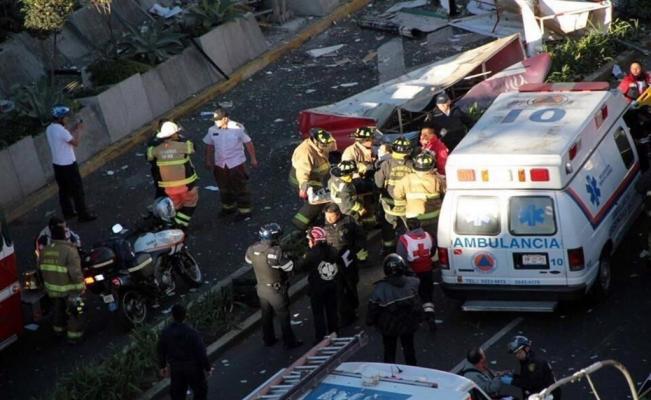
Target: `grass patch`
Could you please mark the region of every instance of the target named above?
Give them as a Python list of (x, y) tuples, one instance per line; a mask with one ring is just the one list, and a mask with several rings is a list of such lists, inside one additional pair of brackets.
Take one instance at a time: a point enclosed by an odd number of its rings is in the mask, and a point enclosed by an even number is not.
[(547, 78), (547, 82), (566, 82), (579, 81), (615, 58), (618, 54), (628, 48), (616, 40), (630, 40), (635, 38), (640, 32), (639, 26), (636, 20), (628, 21), (616, 20), (612, 22), (608, 33), (602, 33), (596, 30), (592, 30), (578, 39), (568, 37), (561, 41), (551, 42), (545, 45), (545, 51), (551, 54), (552, 62), (550, 73)]
[(118, 83), (137, 73), (144, 73), (151, 69), (151, 66), (143, 63), (127, 59), (104, 60), (99, 60), (88, 66), (87, 69), (91, 74), (91, 79), (96, 86), (105, 86)]

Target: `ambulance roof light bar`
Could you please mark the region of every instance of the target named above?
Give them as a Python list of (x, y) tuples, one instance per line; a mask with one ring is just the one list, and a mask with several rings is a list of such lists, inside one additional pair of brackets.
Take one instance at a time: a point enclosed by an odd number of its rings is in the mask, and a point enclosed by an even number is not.
[(293, 363), (290, 367), (281, 370), (266, 382), (244, 398), (244, 400), (269, 399), (284, 400), (295, 400), (300, 398), (312, 389), (343, 362), (359, 349), (367, 344), (368, 338), (364, 331), (354, 336), (338, 338), (334, 333), (328, 336)]
[(610, 88), (608, 82), (568, 82), (566, 83), (528, 83), (521, 85), (518, 89), (519, 93), (540, 92), (570, 92), (593, 91), (608, 91)]

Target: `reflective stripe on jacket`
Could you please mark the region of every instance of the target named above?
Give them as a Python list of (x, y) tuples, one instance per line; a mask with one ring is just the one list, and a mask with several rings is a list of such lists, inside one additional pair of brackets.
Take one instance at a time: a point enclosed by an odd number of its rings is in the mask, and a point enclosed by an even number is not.
[(53, 240), (51, 244), (47, 245), (41, 253), (39, 267), (42, 273), (45, 288), (50, 297), (64, 297), (70, 295), (78, 294), (84, 290), (84, 284), (80, 258), (76, 247), (67, 241)]
[(356, 142), (349, 146), (343, 151), (342, 156), (342, 161), (350, 160), (355, 162), (357, 166), (358, 173), (360, 176), (365, 174), (369, 170), (373, 168), (374, 162), (373, 154), (371, 149), (367, 148), (360, 142)]
[(440, 211), (442, 201), (442, 197), (445, 191), (445, 184), (443, 179), (435, 173), (415, 171), (403, 177), (395, 186), (393, 191), (395, 199), (406, 200), (406, 205), (405, 214), (407, 218), (417, 218), (421, 220), (429, 220), (438, 218)]
[(363, 208), (362, 204), (359, 200), (355, 186), (352, 182), (345, 182), (339, 177), (331, 175), (328, 184), (331, 200), (338, 205), (342, 213), (348, 215), (359, 212)]
[(325, 181), (329, 175), (330, 166), (327, 151), (322, 151), (308, 138), (303, 141), (294, 151), (291, 159), (292, 167), (291, 165), (289, 180), (291, 185), (297, 187), (301, 190), (307, 191), (308, 187), (320, 188), (324, 186)]
[(187, 139), (179, 140), (168, 140), (148, 148), (147, 155), (148, 160), (154, 162), (158, 170), (160, 178), (157, 185), (162, 188), (172, 188), (190, 185), (199, 178), (189, 156), (194, 153), (194, 147), (191, 141)]
[(405, 157), (401, 157), (393, 154), (392, 157), (381, 163), (380, 168), (376, 171), (374, 176), (376, 185), (381, 191), (381, 198), (383, 207), (385, 212), (392, 215), (403, 216), (405, 213), (405, 207), (406, 203), (404, 199), (398, 198), (394, 195), (394, 187), (399, 180), (412, 171), (412, 161)]

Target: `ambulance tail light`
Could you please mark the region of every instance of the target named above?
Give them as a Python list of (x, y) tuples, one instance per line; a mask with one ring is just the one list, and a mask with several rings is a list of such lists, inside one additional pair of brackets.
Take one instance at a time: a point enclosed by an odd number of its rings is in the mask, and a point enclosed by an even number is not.
[(608, 116), (608, 109), (607, 105), (604, 105), (601, 109), (601, 115), (603, 120), (606, 120)]
[(530, 175), (531, 181), (536, 182), (548, 182), (550, 179), (549, 170), (545, 168), (532, 168), (530, 171)]
[(585, 268), (585, 263), (583, 249), (581, 246), (580, 248), (568, 249), (568, 259), (569, 263), (570, 271), (579, 271)]
[(442, 269), (449, 269), (449, 264), (448, 249), (443, 247), (438, 247), (438, 254), (439, 264)]
[(570, 149), (569, 152), (569, 160), (572, 161), (576, 156), (578, 152), (578, 143), (574, 143)]
[(462, 182), (467, 181), (475, 181), (475, 171), (472, 169), (461, 169), (457, 170), (457, 179)]

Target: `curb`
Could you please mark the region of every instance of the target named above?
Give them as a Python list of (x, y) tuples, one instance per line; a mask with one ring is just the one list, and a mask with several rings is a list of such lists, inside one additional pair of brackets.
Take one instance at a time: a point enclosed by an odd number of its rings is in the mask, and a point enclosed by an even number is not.
[[(186, 100), (178, 106), (136, 130), (121, 140), (104, 149), (80, 166), (80, 172), (82, 177), (89, 175), (110, 161), (128, 152), (146, 140), (156, 129), (155, 122), (164, 119), (177, 119), (195, 110), (216, 96), (227, 92), (243, 81), (303, 44), (310, 39), (326, 30), (331, 24), (359, 10), (368, 4), (370, 0), (351, 0), (350, 2), (340, 6), (328, 15), (309, 25), (290, 40), (264, 53), (257, 58), (240, 67), (230, 75), (230, 79), (223, 81), (211, 86)], [(8, 207), (7, 218), (8, 222), (12, 222), (57, 193), (57, 186), (55, 182), (50, 182), (13, 206)]]
[[(260, 309), (218, 339), (207, 347), (207, 354), (209, 359), (213, 360), (217, 355), (221, 353), (236, 342), (249, 334), (261, 320), (261, 311)], [(170, 385), (170, 378), (165, 378), (157, 383), (139, 397), (139, 400), (154, 400), (163, 393)], [(302, 294), (307, 287), (307, 277), (304, 277), (289, 288), (289, 293), (290, 301), (294, 300)], [(211, 291), (223, 287), (222, 282), (231, 281), (238, 272), (243, 271), (239, 276), (251, 270), (251, 267), (246, 266), (241, 268), (228, 278), (211, 288)], [(163, 321), (158, 325), (163, 325), (167, 321)]]
[(638, 51), (633, 50), (629, 50), (622, 53), (614, 59), (603, 66), (596, 71), (585, 77), (583, 81), (609, 81), (612, 73), (612, 69), (615, 64), (624, 64), (627, 66), (635, 57), (639, 55)]

